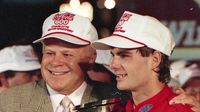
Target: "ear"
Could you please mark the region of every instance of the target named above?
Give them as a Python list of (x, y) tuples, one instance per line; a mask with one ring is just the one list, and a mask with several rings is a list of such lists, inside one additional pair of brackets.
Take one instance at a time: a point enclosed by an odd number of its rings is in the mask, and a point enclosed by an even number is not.
[(97, 57), (97, 53), (96, 52), (92, 54), (90, 58), (89, 63), (95, 63), (96, 57)]
[(159, 66), (161, 61), (162, 55), (159, 51), (154, 51), (152, 55), (152, 70), (157, 71), (155, 72), (159, 71)]
[(4, 75), (4, 74), (1, 73), (0, 76), (0, 87), (3, 88), (8, 88), (9, 86), (8, 82)]

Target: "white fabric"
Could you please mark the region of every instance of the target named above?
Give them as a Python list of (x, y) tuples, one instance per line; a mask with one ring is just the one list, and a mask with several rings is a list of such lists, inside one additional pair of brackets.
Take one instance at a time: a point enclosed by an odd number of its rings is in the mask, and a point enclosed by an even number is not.
[(101, 39), (93, 42), (92, 45), (95, 49), (100, 49), (104, 50), (107, 49), (111, 49), (111, 47), (126, 48), (136, 48), (144, 46), (157, 50), (169, 56), (170, 56), (175, 44), (172, 34), (167, 27), (160, 22), (156, 19), (152, 17), (148, 16), (145, 16), (126, 11), (125, 11), (115, 28), (115, 30), (112, 35), (112, 36)]
[(54, 38), (61, 39), (61, 40), (75, 44), (82, 45), (87, 45), (91, 43), (93, 41), (98, 39), (97, 31), (96, 30), (94, 26), (93, 26), (88, 18), (84, 17), (74, 14), (67, 12), (58, 12), (51, 15), (44, 21), (43, 26), (43, 30), (42, 37), (33, 43), (41, 41), (44, 39), (49, 38)]
[(112, 58), (111, 51), (109, 50), (96, 50), (97, 54), (97, 56), (95, 62), (99, 64), (102, 64), (103, 66), (114, 74), (115, 74), (113, 70), (109, 67), (110, 62), (111, 64)]
[(96, 60), (95, 61), (96, 63), (109, 65), (111, 62), (112, 58), (111, 51), (109, 50), (96, 50), (97, 54)]
[(33, 46), (27, 45), (17, 45), (13, 46), (10, 46), (5, 48), (0, 51), (0, 72), (4, 72), (9, 70), (18, 71), (28, 71), (40, 69), (40, 64), (38, 58), (35, 53), (32, 47)]
[[(73, 94), (68, 95), (68, 99), (69, 97), (70, 99), (75, 106), (78, 105), (82, 104), (81, 103), (82, 98), (85, 90), (87, 86), (87, 83), (85, 82), (83, 82), (81, 86), (72, 93)], [(60, 105), (61, 100), (66, 96), (64, 95), (59, 93), (54, 90), (49, 86), (48, 87), (48, 83), (47, 85), (46, 83), (48, 91), (50, 95), (50, 97), (52, 104), (54, 112), (55, 112), (56, 108)]]
[(53, 112), (64, 112), (64, 108), (60, 103), (57, 108), (56, 106), (56, 110)]
[(197, 64), (193, 64), (189, 66), (184, 68), (185, 69), (182, 69), (178, 78), (179, 83), (180, 81), (181, 86), (182, 86), (190, 79), (194, 77), (200, 77), (200, 70)]
[(187, 67), (185, 66), (189, 63), (185, 60), (179, 60), (172, 62), (170, 65), (170, 74), (173, 79), (178, 80), (179, 75), (180, 77), (180, 72), (184, 69)]

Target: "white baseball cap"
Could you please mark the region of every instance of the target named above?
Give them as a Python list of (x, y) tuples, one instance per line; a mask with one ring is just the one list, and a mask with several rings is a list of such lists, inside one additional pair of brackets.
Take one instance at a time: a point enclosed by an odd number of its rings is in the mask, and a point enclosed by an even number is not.
[(172, 34), (169, 30), (169, 29), (156, 19), (152, 17), (148, 16), (145, 16), (126, 11), (125, 11), (117, 24), (113, 33), (112, 36), (95, 41), (92, 43), (92, 47), (96, 49), (100, 49), (104, 50), (107, 49), (111, 49), (111, 47), (126, 48), (136, 48), (146, 46), (155, 50), (157, 50), (169, 56), (170, 56), (175, 44)]
[(40, 69), (40, 64), (38, 59), (31, 45), (17, 45), (15, 46), (10, 46), (5, 48), (0, 51), (0, 73), (3, 72), (10, 70), (15, 71), (28, 71)]
[(88, 18), (80, 16), (79, 15), (67, 12), (58, 12), (56, 13), (55, 13), (46, 18), (46, 19), (43, 24), (43, 33), (41, 38), (37, 40), (36, 39), (33, 43), (39, 42), (45, 39), (50, 38), (55, 38), (71, 43), (79, 45), (86, 45), (91, 44), (91, 42), (98, 39), (97, 31)]

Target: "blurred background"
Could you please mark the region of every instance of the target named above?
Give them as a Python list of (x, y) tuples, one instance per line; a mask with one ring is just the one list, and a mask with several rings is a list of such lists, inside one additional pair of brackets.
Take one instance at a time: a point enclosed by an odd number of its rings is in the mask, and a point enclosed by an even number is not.
[[(91, 20), (94, 25), (97, 29), (100, 37), (101, 38), (111, 35), (112, 32), (119, 18), (125, 10), (135, 12), (141, 14), (145, 14), (153, 16), (162, 21), (166, 26), (170, 28), (174, 35), (176, 43), (176, 47), (172, 56), (170, 60), (177, 60), (181, 59), (191, 61), (196, 61), (199, 65), (200, 59), (200, 0), (0, 0), (0, 48), (18, 43), (32, 43), (32, 41), (40, 37), (42, 33), (42, 24), (45, 18), (52, 13), (63, 10), (67, 10), (88, 16)], [(40, 50), (38, 46), (36, 46), (36, 50)]]

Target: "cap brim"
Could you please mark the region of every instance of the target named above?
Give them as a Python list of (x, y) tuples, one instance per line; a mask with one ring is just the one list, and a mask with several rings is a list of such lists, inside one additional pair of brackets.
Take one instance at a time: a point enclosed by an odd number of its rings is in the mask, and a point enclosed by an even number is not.
[(6, 64), (0, 65), (0, 72), (4, 72), (9, 70), (14, 71), (30, 71), (40, 69), (40, 67), (41, 67), (39, 63), (32, 63), (28, 65), (24, 66), (13, 63), (8, 63)]
[(145, 46), (145, 45), (138, 42), (136, 42), (133, 40), (129, 40), (129, 39), (118, 36), (111, 36), (109, 37), (108, 37), (95, 41), (92, 43), (92, 47), (95, 49), (106, 50), (114, 48), (112, 47), (123, 48), (137, 48)]
[(84, 40), (79, 37), (68, 34), (56, 33), (52, 34), (49, 34), (51, 35), (41, 37), (41, 38), (34, 41), (32, 42), (35, 43), (40, 42), (46, 39), (50, 38), (54, 38), (62, 40), (73, 44), (82, 45), (86, 45), (90, 44), (90, 42), (86, 40)]

